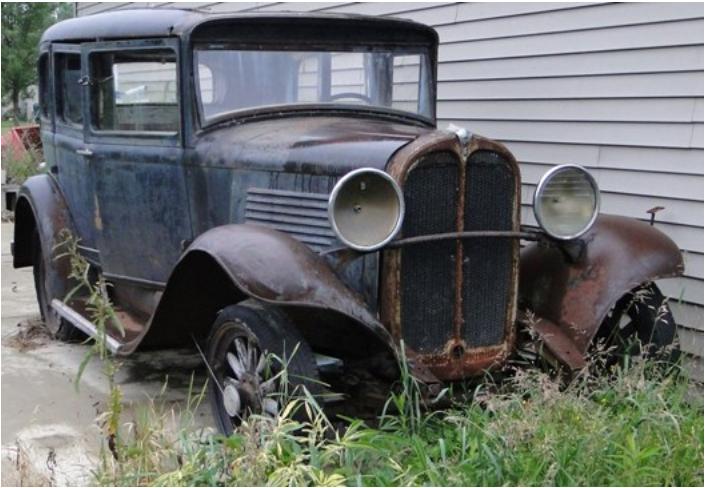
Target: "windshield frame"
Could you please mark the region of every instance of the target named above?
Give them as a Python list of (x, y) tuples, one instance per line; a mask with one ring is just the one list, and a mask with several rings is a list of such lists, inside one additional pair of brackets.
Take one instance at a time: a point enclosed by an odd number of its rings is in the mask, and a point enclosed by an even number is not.
[[(354, 45), (331, 44), (327, 43), (323, 45), (318, 43), (305, 45), (301, 44), (257, 44), (238, 42), (210, 42), (202, 40), (197, 42), (192, 42), (188, 47), (189, 68), (193, 97), (193, 102), (197, 118), (198, 128), (204, 129), (217, 125), (229, 120), (240, 120), (256, 118), (263, 118), (300, 113), (338, 113), (386, 118), (394, 119), (434, 127), (436, 123), (436, 72), (434, 51), (431, 46), (415, 43), (407, 44), (380, 44), (373, 42), (366, 43), (362, 42)], [(406, 54), (419, 55), (423, 61), (424, 66), (419, 71), (419, 79), (418, 84), (420, 92), (425, 89), (429, 115), (376, 105), (351, 104), (332, 102), (320, 102), (288, 103), (250, 107), (227, 111), (210, 118), (205, 116), (201, 95), (196, 52), (199, 47), (210, 46), (216, 46), (221, 50), (258, 51), (328, 52), (391, 52), (402, 55)], [(423, 97), (419, 94), (419, 101)]]

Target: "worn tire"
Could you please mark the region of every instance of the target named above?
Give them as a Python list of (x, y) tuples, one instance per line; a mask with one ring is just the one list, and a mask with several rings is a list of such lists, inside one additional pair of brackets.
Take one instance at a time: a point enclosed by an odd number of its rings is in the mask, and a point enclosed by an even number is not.
[[(218, 386), (210, 376), (208, 390), (212, 412), (218, 428), (225, 435), (230, 435), (235, 427), (251, 413), (262, 413), (259, 405), (250, 410), (243, 409), (239, 416), (231, 417), (226, 410), (221, 390), (225, 377), (233, 374), (226, 358), (226, 352), (237, 352), (233, 344), (236, 339), (245, 339), (256, 345), (260, 350), (288, 360), (287, 374), (289, 391), (301, 392), (299, 386), (304, 386), (315, 397), (322, 391), (314, 356), (309, 346), (292, 323), (277, 310), (254, 303), (246, 303), (227, 307), (220, 312), (211, 329), (207, 342), (207, 361), (213, 375), (217, 378)], [(281, 364), (274, 360), (270, 363), (271, 371), (262, 381), (281, 371)]]
[(46, 267), (46, 260), (43, 254), (40, 239), (36, 229), (32, 243), (33, 270), (35, 289), (42, 319), (47, 329), (54, 338), (67, 342), (73, 342), (85, 339), (85, 334), (74, 326), (69, 322), (58, 315), (50, 305), (52, 300), (56, 298), (61, 300), (65, 297), (59, 295), (55, 290), (52, 284), (61, 278), (56, 277), (56, 272), (50, 267)]
[(612, 349), (607, 358), (608, 364), (614, 364), (627, 355), (643, 354), (647, 357), (676, 361), (680, 353), (676, 350), (668, 351), (675, 339), (677, 326), (666, 299), (655, 284), (651, 283), (638, 288), (627, 294), (618, 301), (614, 308), (611, 316), (605, 319), (597, 333), (595, 340), (602, 342)]

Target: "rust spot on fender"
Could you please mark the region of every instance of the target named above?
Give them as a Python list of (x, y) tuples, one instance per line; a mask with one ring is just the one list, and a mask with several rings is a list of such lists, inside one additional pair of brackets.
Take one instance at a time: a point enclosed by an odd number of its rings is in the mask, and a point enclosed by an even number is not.
[[(586, 244), (585, 250), (577, 260), (572, 260), (555, 244), (544, 243), (528, 246), (523, 251), (521, 257), (520, 294), (523, 305), (536, 314), (539, 324), (537, 331), (543, 334), (544, 342), (560, 361), (571, 367), (579, 367), (580, 363), (575, 357), (578, 353), (582, 360), (600, 325), (613, 305), (625, 294), (644, 283), (663, 278), (679, 276), (683, 271), (682, 255), (673, 241), (663, 233), (643, 222), (620, 216), (601, 214), (593, 227), (583, 239)], [(561, 354), (569, 345), (571, 349), (570, 357)]]

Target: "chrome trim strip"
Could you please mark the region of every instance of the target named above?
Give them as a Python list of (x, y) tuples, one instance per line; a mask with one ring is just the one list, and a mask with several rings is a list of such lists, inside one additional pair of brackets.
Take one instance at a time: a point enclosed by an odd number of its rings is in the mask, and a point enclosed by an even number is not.
[[(98, 331), (95, 325), (84, 317), (74, 309), (57, 299), (53, 299), (50, 306), (62, 317), (79, 329), (88, 335), (94, 338), (98, 337)], [(114, 354), (119, 354), (124, 345), (115, 339), (108, 334), (105, 334), (105, 346)]]

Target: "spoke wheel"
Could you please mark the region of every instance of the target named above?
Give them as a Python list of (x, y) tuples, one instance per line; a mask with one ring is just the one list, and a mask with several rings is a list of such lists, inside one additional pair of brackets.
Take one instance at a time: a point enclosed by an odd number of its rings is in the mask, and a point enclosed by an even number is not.
[(678, 351), (666, 352), (673, 343), (676, 336), (676, 324), (666, 299), (654, 283), (636, 289), (622, 297), (602, 324), (595, 338), (596, 342), (604, 343), (608, 348), (607, 362), (608, 366), (616, 363), (626, 356), (646, 355), (646, 357), (667, 359), (674, 362), (678, 357)]
[[(241, 419), (254, 412), (268, 415), (275, 417), (278, 413), (278, 401), (271, 396), (275, 393), (276, 378), (271, 375), (271, 368), (267, 367), (268, 360), (266, 354), (262, 353), (257, 343), (253, 341), (247, 335), (238, 335), (233, 340), (225, 355), (224, 375), (221, 383), (223, 407), (229, 416), (234, 419)], [(265, 379), (266, 371), (270, 371), (269, 378)]]
[[(207, 359), (215, 378), (210, 379), (208, 392), (214, 418), (220, 431), (228, 435), (252, 414), (275, 417), (280, 413), (283, 389), (295, 393), (298, 386), (303, 385), (312, 393), (317, 393), (319, 389), (317, 372), (313, 355), (310, 349), (293, 325), (280, 314), (254, 304), (229, 306), (221, 312), (213, 325), (209, 339)], [(279, 358), (287, 358), (287, 375), (280, 374), (282, 369)]]

